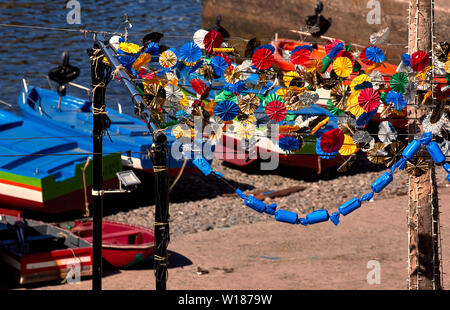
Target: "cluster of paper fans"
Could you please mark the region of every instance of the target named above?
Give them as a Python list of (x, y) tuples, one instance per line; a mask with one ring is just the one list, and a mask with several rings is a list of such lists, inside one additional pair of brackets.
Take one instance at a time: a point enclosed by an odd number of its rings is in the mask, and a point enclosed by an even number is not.
[[(269, 44), (262, 45), (253, 39), (248, 42), (245, 54), (241, 54), (219, 31), (199, 29), (193, 36), (192, 40), (175, 49), (159, 44), (162, 35), (147, 36), (141, 46), (123, 41), (120, 37), (113, 37), (110, 42), (116, 49), (120, 62), (127, 70), (144, 96), (147, 106), (154, 118), (160, 121), (163, 128), (171, 127), (176, 137), (195, 138), (194, 125), (195, 118), (200, 118), (203, 128), (211, 124), (213, 131), (207, 138), (217, 142), (223, 134), (233, 134), (243, 141), (266, 136), (276, 127), (279, 133), (277, 137), (278, 146), (284, 153), (293, 154), (301, 151), (306, 143), (315, 143), (315, 153), (324, 158), (332, 158), (336, 156), (350, 156), (348, 162), (352, 161), (359, 150), (367, 153), (368, 159), (374, 163), (390, 166), (398, 159), (408, 138), (406, 134), (406, 105), (429, 106), (432, 111), (422, 122), (423, 130), (432, 132), (445, 154), (450, 156), (448, 103), (450, 75), (449, 44), (445, 42), (436, 45), (435, 56), (430, 66), (430, 55), (420, 50), (410, 54), (402, 54), (400, 63), (394, 75), (387, 75), (380, 72), (386, 61), (385, 53), (375, 45), (368, 46), (361, 51), (350, 45), (338, 40), (330, 40), (324, 45), (325, 57), (317, 58), (318, 46), (301, 43), (290, 51), (283, 51), (284, 61), (288, 60), (296, 70), (282, 72), (277, 65), (279, 58), (275, 47)], [(417, 174), (425, 168), (425, 159), (418, 158), (415, 162), (409, 162), (411, 173)], [(371, 119), (377, 119), (378, 129), (371, 129)]]

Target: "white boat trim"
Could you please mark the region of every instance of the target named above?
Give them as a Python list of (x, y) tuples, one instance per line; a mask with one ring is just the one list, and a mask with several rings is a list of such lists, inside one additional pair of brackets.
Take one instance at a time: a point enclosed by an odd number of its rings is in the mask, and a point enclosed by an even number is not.
[(41, 203), (43, 203), (43, 196), (41, 191), (14, 185), (2, 183), (0, 181), (0, 194), (13, 197)]
[(63, 259), (59, 259), (51, 261), (42, 262), (36, 263), (31, 263), (26, 265), (26, 269), (29, 270), (45, 268), (57, 266), (64, 266), (74, 264), (86, 263), (91, 262), (91, 257), (89, 256), (82, 256), (82, 257)]

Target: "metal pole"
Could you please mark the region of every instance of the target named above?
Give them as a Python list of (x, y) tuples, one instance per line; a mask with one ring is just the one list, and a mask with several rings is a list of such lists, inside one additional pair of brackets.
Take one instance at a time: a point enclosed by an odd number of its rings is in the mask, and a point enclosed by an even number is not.
[[(167, 153), (167, 137), (156, 121), (151, 116), (147, 117), (145, 113), (139, 113), (139, 117), (143, 118), (147, 123), (149, 129), (153, 136), (153, 142), (150, 154), (153, 164), (155, 179), (155, 255), (154, 259), (155, 265), (156, 289), (160, 291), (166, 290), (167, 274), (167, 266), (168, 262), (167, 255), (167, 247), (170, 240), (169, 231), (169, 186), (167, 168), (168, 170)], [(141, 93), (137, 90), (135, 85), (130, 80), (130, 78), (119, 62), (114, 51), (101, 35), (97, 35), (94, 39), (96, 45), (100, 48), (119, 80), (126, 88), (136, 106), (147, 106)]]
[(103, 206), (103, 193), (102, 195), (103, 185), (102, 139), (103, 129), (102, 114), (98, 112), (103, 111), (105, 104), (105, 95), (106, 87), (104, 83), (104, 70), (103, 55), (97, 44), (94, 44), (94, 48), (91, 57), (91, 74), (93, 93), (93, 185), (92, 189), (93, 195), (93, 257), (92, 284), (92, 289), (99, 292), (102, 288), (102, 228)]
[[(135, 85), (130, 81), (130, 77), (128, 75), (122, 67), (114, 52), (109, 45), (106, 43), (101, 35), (97, 35), (95, 39), (95, 43), (97, 44), (104, 54), (111, 66), (112, 70), (116, 73), (119, 80), (125, 87), (128, 91), (133, 101), (137, 104), (145, 106), (144, 100), (140, 92), (137, 90)], [(141, 117), (147, 122), (149, 129), (153, 134), (158, 136), (163, 135), (165, 136), (164, 132), (158, 131), (160, 128), (157, 121), (153, 120), (150, 114), (150, 120), (145, 119), (145, 115), (138, 115)]]
[[(432, 163), (430, 169), (420, 177), (409, 176), (408, 242), (408, 289), (415, 290), (432, 289), (436, 290), (441, 289), (441, 278), (439, 252), (439, 209), (434, 165)], [(420, 49), (429, 54), (433, 49), (432, 39), (433, 19), (433, 0), (409, 0), (409, 55)], [(417, 108), (413, 106), (408, 106), (408, 132), (412, 136), (423, 131), (420, 127), (420, 123), (415, 119), (421, 119), (430, 111), (425, 107)], [(420, 104), (416, 97), (416, 106)]]
[(166, 290), (167, 274), (167, 266), (168, 262), (167, 255), (167, 247), (170, 240), (169, 229), (169, 190), (167, 168), (167, 146), (165, 141), (155, 141), (152, 146), (151, 153), (153, 164), (155, 179), (155, 245), (155, 253), (154, 260), (156, 284), (156, 291), (162, 291)]

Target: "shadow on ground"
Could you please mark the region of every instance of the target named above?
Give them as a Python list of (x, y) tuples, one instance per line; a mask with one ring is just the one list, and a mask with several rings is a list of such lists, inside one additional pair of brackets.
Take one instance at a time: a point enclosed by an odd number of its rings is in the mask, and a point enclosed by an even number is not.
[[(179, 253), (171, 251), (168, 251), (168, 258), (169, 262), (168, 267), (169, 269), (182, 267), (189, 266), (193, 264), (191, 260), (188, 258)], [(145, 262), (140, 264), (133, 267), (125, 268), (125, 270), (145, 270), (154, 269), (154, 262), (152, 259), (151, 261)], [(115, 268), (111, 266), (110, 268)]]

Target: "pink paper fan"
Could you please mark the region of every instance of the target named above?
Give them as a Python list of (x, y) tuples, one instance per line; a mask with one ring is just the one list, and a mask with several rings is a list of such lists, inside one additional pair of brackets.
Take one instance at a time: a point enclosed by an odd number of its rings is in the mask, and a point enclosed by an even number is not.
[(258, 69), (263, 70), (268, 69), (273, 65), (274, 61), (274, 57), (273, 52), (266, 48), (258, 48), (254, 53), (252, 57), (252, 62), (254, 66)]
[(269, 116), (269, 118), (276, 121), (276, 122), (280, 122), (285, 119), (287, 115), (287, 111), (286, 107), (282, 102), (275, 100), (268, 103), (265, 109), (265, 114)]
[(312, 53), (307, 49), (305, 48), (303, 48), (298, 50), (292, 54), (290, 60), (292, 64), (297, 65), (306, 65), (306, 64), (310, 59)]
[(381, 102), (380, 99), (380, 93), (372, 88), (366, 88), (361, 91), (361, 92), (358, 97), (358, 102), (365, 112), (368, 112), (376, 110), (379, 106)]

